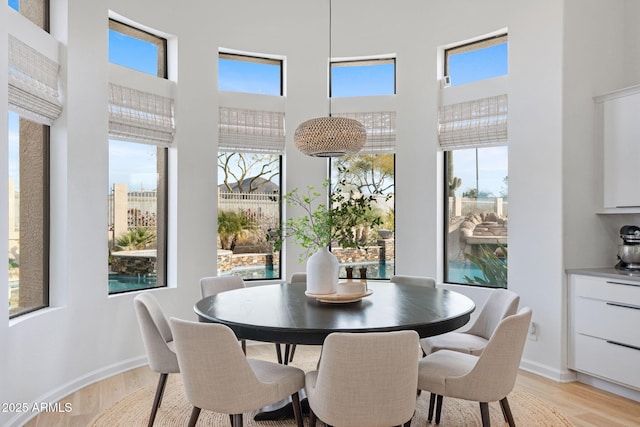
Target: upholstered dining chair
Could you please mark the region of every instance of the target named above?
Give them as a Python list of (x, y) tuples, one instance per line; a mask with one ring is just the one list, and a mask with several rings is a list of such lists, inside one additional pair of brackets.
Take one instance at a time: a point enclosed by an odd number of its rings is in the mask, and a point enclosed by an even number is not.
[(443, 334), (421, 339), (420, 344), (425, 355), (427, 355), (439, 350), (446, 349), (476, 355), (481, 354), (493, 332), (500, 321), (506, 317), (515, 314), (518, 308), (519, 300), (519, 296), (515, 293), (506, 289), (493, 289), (480, 312), (471, 325), (465, 327), (460, 331), (454, 331)]
[(343, 427), (387, 427), (401, 425), (409, 426), (415, 409), (416, 399), (417, 371), (419, 355), (418, 346), (418, 335), (414, 330), (403, 331), (366, 333), (332, 333), (325, 339), (318, 369), (307, 373), (305, 380), (305, 387), (310, 408), (310, 427), (314, 427), (318, 418), (328, 425)]
[(156, 298), (152, 293), (147, 292), (137, 295), (134, 299), (134, 306), (147, 356), (151, 370), (160, 374), (148, 425), (152, 426), (161, 403), (168, 374), (180, 372), (170, 324)]
[(291, 396), (297, 427), (303, 427), (303, 422), (298, 391), (304, 387), (304, 371), (298, 368), (266, 361), (249, 359), (245, 356), (237, 345), (236, 336), (228, 326), (214, 323), (203, 323), (171, 318), (171, 325), (175, 339), (175, 345), (187, 400), (194, 406), (188, 425), (195, 426), (202, 409), (229, 414), (231, 418), (232, 427), (243, 427), (243, 413), (252, 411)]
[(434, 400), (437, 400), (436, 406), (435, 423), (440, 423), (443, 396), (479, 402), (483, 426), (490, 426), (489, 408), (488, 402), (499, 401), (505, 419), (511, 427), (516, 426), (506, 397), (514, 387), (532, 313), (531, 308), (525, 307), (516, 314), (506, 317), (499, 322), (482, 353), (478, 356), (451, 350), (440, 350), (426, 356), (419, 362), (418, 389), (431, 392), (428, 422), (432, 421)]
[[(238, 276), (228, 275), (226, 276), (211, 276), (200, 278), (201, 295), (203, 299), (208, 296), (219, 294), (218, 293), (246, 287), (243, 279)], [(246, 354), (246, 342), (244, 339), (240, 341), (243, 352)]]
[(217, 294), (221, 292), (237, 289), (245, 287), (245, 281), (239, 276), (228, 275), (226, 276), (216, 276), (204, 277), (200, 279), (201, 294), (203, 298), (209, 296)]
[(435, 287), (436, 285), (435, 279), (431, 278), (432, 277), (420, 276), (399, 275), (395, 275), (391, 277), (390, 282), (402, 284), (418, 285), (422, 286), (431, 287)]

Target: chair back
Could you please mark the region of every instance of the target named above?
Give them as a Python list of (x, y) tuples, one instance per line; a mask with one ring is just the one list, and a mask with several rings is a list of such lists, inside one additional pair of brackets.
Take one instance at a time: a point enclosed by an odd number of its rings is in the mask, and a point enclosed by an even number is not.
[(289, 283), (305, 283), (307, 278), (306, 273), (302, 272), (297, 272), (292, 274)]
[(173, 349), (173, 338), (171, 328), (167, 319), (163, 311), (156, 298), (152, 293), (145, 292), (138, 295), (134, 298), (134, 306), (150, 367), (154, 372), (165, 373), (175, 373), (179, 372), (179, 367), (176, 355)]
[(430, 277), (401, 275), (395, 275), (391, 277), (390, 282), (394, 283), (416, 285), (430, 287), (436, 287), (436, 283), (434, 279)]
[(516, 314), (509, 316), (500, 321), (483, 352), (479, 357), (473, 369), (467, 375), (446, 378), (447, 389), (453, 392), (452, 395), (460, 398), (482, 402), (489, 402), (501, 400), (513, 391), (533, 311), (528, 307), (524, 307)]
[(201, 294), (203, 298), (208, 296), (215, 295), (221, 292), (237, 289), (245, 287), (245, 282), (240, 276), (227, 275), (229, 276), (218, 276), (204, 277), (200, 279)]
[(343, 426), (389, 426), (403, 424), (411, 418), (415, 410), (419, 353), (418, 348), (419, 335), (414, 331), (399, 331), (375, 333), (334, 333), (329, 335), (324, 342), (314, 390), (307, 390), (310, 406), (319, 419), (330, 425)]
[(232, 330), (226, 325), (211, 323), (203, 323), (171, 318), (170, 322), (174, 334), (176, 350), (181, 370), (181, 374), (187, 399), (193, 406), (223, 413), (233, 414), (247, 412), (255, 409), (252, 402), (268, 393), (270, 389), (279, 387), (275, 382), (266, 384), (259, 381), (244, 355)]
[(504, 289), (493, 289), (488, 298), (474, 322), (465, 332), (474, 335), (484, 338), (488, 340), (493, 333), (499, 322), (508, 316), (515, 314), (518, 308), (520, 298), (515, 292)]

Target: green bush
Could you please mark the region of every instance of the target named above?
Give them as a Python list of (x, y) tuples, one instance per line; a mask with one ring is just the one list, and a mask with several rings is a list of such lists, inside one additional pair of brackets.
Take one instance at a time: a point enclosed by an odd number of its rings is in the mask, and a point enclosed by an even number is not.
[[(465, 258), (478, 267), (483, 272), (483, 277), (475, 275), (473, 277), (465, 276), (465, 280), (469, 283), (479, 284), (490, 287), (503, 288), (507, 288), (507, 282), (508, 274), (507, 261), (508, 253), (505, 246), (498, 244), (498, 249), (494, 250), (485, 245), (480, 245), (480, 256), (465, 254)], [(495, 253), (500, 252), (503, 257), (500, 257)]]

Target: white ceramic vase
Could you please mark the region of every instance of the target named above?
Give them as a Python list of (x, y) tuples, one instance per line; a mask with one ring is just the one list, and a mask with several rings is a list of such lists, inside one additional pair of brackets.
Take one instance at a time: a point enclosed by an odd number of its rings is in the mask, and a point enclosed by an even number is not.
[(307, 274), (306, 286), (307, 292), (315, 294), (332, 294), (337, 292), (337, 285), (339, 278), (339, 263), (336, 256), (331, 253), (327, 247), (322, 247), (307, 260), (306, 270)]

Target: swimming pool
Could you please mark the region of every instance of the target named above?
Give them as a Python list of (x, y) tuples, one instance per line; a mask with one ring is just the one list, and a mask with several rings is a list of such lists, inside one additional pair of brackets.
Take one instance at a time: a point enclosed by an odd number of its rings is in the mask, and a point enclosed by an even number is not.
[(157, 287), (157, 282), (155, 274), (152, 274), (136, 276), (126, 275), (114, 273), (109, 274), (108, 282), (109, 294)]
[(468, 261), (450, 260), (448, 264), (449, 269), (447, 279), (447, 283), (453, 283), (466, 284), (470, 282), (464, 278), (466, 276), (472, 278), (475, 276), (484, 277), (484, 274), (480, 268)]

